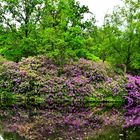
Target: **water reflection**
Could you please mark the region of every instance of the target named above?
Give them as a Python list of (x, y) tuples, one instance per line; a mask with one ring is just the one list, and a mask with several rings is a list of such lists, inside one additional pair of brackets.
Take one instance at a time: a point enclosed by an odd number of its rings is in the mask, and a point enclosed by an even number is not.
[(4, 139), (0, 133), (0, 140), (4, 140)]
[[(83, 107), (77, 108), (73, 107), (69, 108), (70, 109), (59, 106), (59, 110), (47, 109), (42, 109), (34, 108), (30, 107), (30, 110), (25, 109), (20, 107), (13, 106), (12, 110), (0, 110), (1, 119), (4, 120), (2, 123), (5, 128), (6, 125), (9, 130), (3, 129), (6, 131), (2, 133), (2, 126), (1, 129), (2, 135), (5, 140), (25, 140), (22, 136), (26, 137), (26, 139), (43, 140), (49, 139), (52, 140), (56, 139), (69, 140), (75, 139), (84, 140), (110, 140), (108, 139), (117, 140), (139, 140), (140, 129), (138, 126), (124, 127), (125, 120), (122, 109), (120, 109), (120, 104), (114, 103), (116, 104), (110, 103), (107, 104), (103, 103), (96, 104), (89, 104)], [(137, 111), (134, 115), (138, 116), (139, 114)], [(0, 140), (3, 140), (1, 136)], [(124, 111), (127, 113), (127, 110)], [(18, 136), (17, 131), (19, 134)]]
[[(138, 127), (129, 128), (125, 130), (123, 130), (119, 127), (114, 127), (106, 126), (105, 128), (99, 129), (98, 133), (97, 131), (92, 133), (91, 135), (81, 139), (82, 140), (139, 140), (140, 138), (139, 133), (140, 135), (140, 128)], [(0, 134), (0, 140), (26, 140), (24, 139), (17, 134), (13, 133), (6, 133), (2, 136), (4, 136), (4, 139)], [(57, 134), (53, 135), (54, 136), (47, 138), (51, 140), (57, 139), (66, 140), (58, 134)], [(41, 138), (40, 140), (42, 140)], [(85, 133), (86, 135), (86, 132)]]
[[(2, 140), (26, 140), (24, 138), (21, 137), (17, 133), (12, 133), (12, 132), (6, 132), (3, 134), (3, 139)], [(1, 140), (1, 139), (0, 140)]]

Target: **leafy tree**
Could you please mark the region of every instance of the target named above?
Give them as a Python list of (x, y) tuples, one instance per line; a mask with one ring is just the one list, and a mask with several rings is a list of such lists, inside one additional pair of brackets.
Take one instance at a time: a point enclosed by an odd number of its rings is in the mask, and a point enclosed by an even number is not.
[(1, 52), (3, 55), (9, 59), (16, 61), (18, 61), (22, 58), (20, 57), (26, 57), (30, 55), (35, 55), (36, 53), (36, 26), (39, 24), (37, 24), (40, 18), (40, 13), (43, 0), (3, 0), (1, 1), (0, 12), (1, 16), (0, 17), (1, 22), (5, 27), (5, 34), (1, 35), (6, 39), (4, 39), (2, 44), (2, 48), (4, 48)]
[(104, 24), (102, 28), (99, 32), (98, 39), (99, 39), (99, 43), (97, 43), (98, 47), (96, 47), (98, 54), (96, 55), (102, 56), (102, 55), (106, 57), (106, 60), (116, 64), (116, 63), (121, 64), (122, 63), (126, 65), (128, 70), (133, 69), (140, 69), (140, 47), (139, 49), (140, 41), (139, 39), (140, 35), (140, 10), (139, 12), (140, 6), (140, 1), (138, 0), (123, 0), (124, 4), (124, 6), (122, 7), (116, 7), (111, 15), (106, 15)]
[(84, 16), (86, 13), (90, 13), (88, 7), (84, 6), (80, 6), (80, 4), (74, 0), (45, 0), (47, 1), (39, 0), (32, 1), (28, 0), (2, 0), (0, 11), (1, 15), (1, 20), (5, 28), (5, 34), (3, 34), (4, 40), (2, 47), (1, 53), (9, 59), (11, 60), (18, 61), (23, 57), (27, 57), (31, 55), (46, 54), (51, 57), (55, 59), (59, 65), (63, 66), (69, 58), (76, 58), (80, 57), (91, 58), (86, 56), (91, 56), (90, 50), (87, 49), (88, 47), (86, 43), (88, 38), (86, 37), (86, 33), (91, 30), (91, 26), (94, 22), (84, 20)]
[(80, 4), (74, 0), (59, 0), (53, 1), (50, 0), (46, 1), (43, 9), (40, 27), (39, 32), (41, 48), (40, 46), (39, 49), (40, 53), (45, 53), (55, 59), (59, 65), (63, 66), (69, 58), (73, 58), (84, 57), (86, 56), (86, 54), (82, 55), (79, 52), (86, 49), (85, 37), (84, 33), (87, 29), (88, 27), (87, 25), (88, 21), (84, 21), (84, 14), (86, 13), (90, 13), (88, 8), (85, 6), (80, 6)]

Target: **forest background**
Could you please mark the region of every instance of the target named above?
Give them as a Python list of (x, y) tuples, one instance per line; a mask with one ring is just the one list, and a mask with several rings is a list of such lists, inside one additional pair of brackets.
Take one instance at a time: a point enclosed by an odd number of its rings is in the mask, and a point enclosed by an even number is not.
[[(0, 5), (0, 53), (4, 58), (1, 58), (1, 62), (5, 58), (9, 60), (13, 61), (18, 62), (24, 57), (34, 56), (39, 55), (46, 55), (50, 58), (53, 59), (58, 66), (63, 67), (69, 60), (73, 59), (74, 61), (80, 59), (78, 58), (83, 58), (94, 61), (106, 61), (112, 64), (117, 66), (121, 64), (125, 64), (128, 72), (139, 72), (140, 66), (140, 0), (123, 0), (124, 6), (116, 6), (111, 14), (106, 14), (104, 18), (104, 22), (102, 26), (98, 27), (94, 14), (90, 12), (88, 7), (84, 5), (82, 6), (74, 0), (17, 0), (1, 0)], [(89, 14), (91, 18), (85, 21), (85, 14)]]

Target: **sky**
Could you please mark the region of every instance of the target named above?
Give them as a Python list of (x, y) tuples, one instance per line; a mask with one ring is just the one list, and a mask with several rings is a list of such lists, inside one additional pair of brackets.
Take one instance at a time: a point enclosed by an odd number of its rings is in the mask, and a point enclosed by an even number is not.
[[(90, 11), (96, 16), (97, 24), (97, 25), (101, 25), (103, 24), (104, 16), (106, 13), (111, 13), (113, 11), (113, 7), (117, 5), (122, 5), (122, 1), (120, 0), (76, 0), (79, 1), (81, 5), (84, 5), (88, 6)], [(86, 18), (88, 18), (87, 16)]]

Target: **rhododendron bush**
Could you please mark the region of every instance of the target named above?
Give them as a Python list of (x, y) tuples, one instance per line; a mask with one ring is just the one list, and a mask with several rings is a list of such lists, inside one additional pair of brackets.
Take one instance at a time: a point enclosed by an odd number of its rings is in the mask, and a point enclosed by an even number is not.
[(137, 76), (127, 75), (128, 81), (126, 87), (126, 89), (128, 93), (129, 94), (125, 97), (127, 101), (127, 103), (125, 107), (126, 112), (124, 116), (125, 116), (126, 122), (125, 127), (134, 126), (139, 126), (140, 124), (140, 76)]
[(86, 99), (97, 99), (102, 101), (108, 99), (112, 100), (116, 97), (121, 97), (124, 95), (125, 85), (124, 87), (126, 81), (124, 77), (119, 75), (115, 75), (111, 69), (109, 65), (101, 62), (94, 62), (80, 58), (78, 62), (74, 62), (72, 61), (65, 65), (61, 72), (59, 67), (57, 67), (53, 61), (44, 56), (37, 56), (35, 57), (23, 58), (21, 62), (17, 63), (13, 62), (7, 62), (3, 63), (3, 69), (0, 74), (0, 87), (2, 91), (9, 92), (14, 95), (22, 95), (28, 97), (39, 97), (43, 99), (44, 103), (51, 104), (55, 102), (59, 103), (62, 102), (71, 101), (74, 103), (82, 102)]

